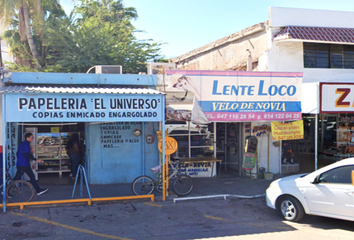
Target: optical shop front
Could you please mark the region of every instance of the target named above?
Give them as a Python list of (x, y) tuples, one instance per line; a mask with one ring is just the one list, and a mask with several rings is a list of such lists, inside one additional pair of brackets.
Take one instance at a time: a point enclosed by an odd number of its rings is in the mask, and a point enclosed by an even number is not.
[[(224, 71), (169, 70), (167, 74), (167, 81), (169, 86), (187, 92), (178, 104), (174, 99), (173, 106), (183, 105), (188, 92), (194, 94), (194, 100), (189, 127), (189, 132), (185, 133), (186, 137), (182, 136), (181, 126), (169, 132), (169, 136), (175, 137), (179, 144), (179, 148), (175, 154), (179, 158), (205, 158), (214, 157), (223, 161), (218, 165), (218, 169), (214, 168), (212, 173), (229, 174), (244, 174), (242, 170), (246, 152), (252, 153), (255, 157), (252, 173), (258, 172), (258, 168), (263, 167), (266, 171), (276, 173), (281, 172), (281, 147), (273, 143), (270, 128), (271, 122), (275, 121), (280, 122), (298, 120), (302, 120), (301, 102), (302, 73), (272, 72), (248, 72)], [(169, 117), (178, 122), (173, 117), (178, 115), (176, 110)], [(166, 125), (169, 129), (173, 125), (166, 121)], [(166, 102), (169, 103), (169, 97)]]
[[(71, 164), (66, 148), (67, 142), (72, 138), (76, 137), (81, 149), (81, 163), (84, 167), (90, 184), (106, 184), (131, 182), (137, 176), (149, 173), (148, 169), (158, 164), (159, 154), (157, 146), (156, 133), (161, 123), (164, 127), (164, 94), (156, 90), (149, 89), (145, 86), (156, 84), (155, 79), (150, 76), (105, 74), (107, 76), (96, 76), (100, 74), (52, 74), (38, 73), (39, 79), (54, 79), (53, 84), (60, 82), (67, 85), (56, 86), (40, 84), (29, 86), (13, 84), (18, 78), (22, 82), (32, 78), (26, 78), (26, 73), (12, 75), (11, 83), (7, 82), (1, 89), (2, 97), (2, 119), (3, 145), (8, 150), (4, 154), (4, 172), (6, 167), (13, 176), (16, 171), (16, 154), (18, 146), (22, 142), (25, 133), (30, 132), (34, 133), (33, 151), (38, 159), (43, 160), (41, 164), (32, 167), (39, 181), (50, 177), (54, 181), (62, 182), (64, 178), (70, 178)], [(87, 87), (91, 78), (105, 77), (110, 86), (93, 86)], [(122, 88), (127, 81), (130, 86), (143, 84), (145, 88)], [(79, 79), (85, 86), (78, 84), (67, 84), (74, 79)]]

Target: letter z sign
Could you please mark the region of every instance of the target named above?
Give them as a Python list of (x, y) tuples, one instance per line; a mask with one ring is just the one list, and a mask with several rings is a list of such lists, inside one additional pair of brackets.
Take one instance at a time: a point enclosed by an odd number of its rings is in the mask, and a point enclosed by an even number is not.
[(342, 112), (349, 113), (354, 112), (354, 84), (350, 83), (321, 83), (320, 87), (321, 89), (321, 113), (335, 113)]
[(351, 89), (349, 88), (337, 88), (335, 91), (335, 93), (340, 95), (335, 102), (335, 106), (338, 107), (348, 107), (350, 106), (350, 102), (346, 101), (345, 100), (347, 96), (348, 96), (351, 91)]

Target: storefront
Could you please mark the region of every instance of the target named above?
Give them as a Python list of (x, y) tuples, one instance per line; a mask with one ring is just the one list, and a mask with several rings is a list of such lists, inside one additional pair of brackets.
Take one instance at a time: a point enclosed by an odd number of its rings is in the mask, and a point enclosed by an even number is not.
[[(194, 98), (190, 119), (189, 131), (184, 130), (185, 137), (176, 141), (182, 141), (176, 154), (181, 154), (177, 157), (207, 157), (212, 156), (222, 159), (221, 169), (235, 172), (241, 175), (246, 137), (256, 136), (258, 140), (257, 154), (257, 165), (251, 173), (257, 173), (259, 167), (265, 167), (267, 171), (277, 173), (281, 172), (281, 148), (269, 140), (272, 132), (264, 130), (256, 130), (263, 126), (270, 126), (270, 121), (289, 121), (302, 119), (301, 108), (301, 95), (302, 73), (247, 72), (209, 71), (192, 71), (172, 70), (167, 72), (166, 83), (172, 89), (178, 89), (186, 92), (179, 98), (175, 97), (174, 101), (181, 98), (180, 105), (185, 104), (185, 97), (193, 94)], [(171, 131), (172, 134), (177, 134), (177, 131)], [(173, 101), (174, 106), (179, 104)], [(186, 143), (189, 138), (189, 145)], [(166, 126), (170, 126), (167, 121)]]
[(319, 127), (318, 131), (319, 147), (318, 166), (319, 168), (345, 158), (354, 157), (354, 107), (353, 103), (354, 95), (354, 83), (320, 83), (320, 106)]
[[(70, 164), (65, 147), (68, 140), (73, 134), (77, 134), (83, 151), (81, 160), (85, 168), (90, 184), (105, 184), (130, 182), (139, 175), (150, 174), (149, 168), (158, 165), (159, 154), (157, 146), (156, 133), (159, 129), (159, 123), (164, 129), (165, 115), (164, 93), (148, 88), (156, 85), (156, 79), (151, 76), (131, 75), (127, 76), (112, 74), (72, 74), (18, 73), (12, 75), (11, 79), (3, 79), (4, 85), (1, 89), (2, 97), (2, 141), (7, 150), (4, 154), (3, 173), (7, 168), (11, 174), (15, 173), (17, 147), (26, 132), (32, 132), (37, 139), (33, 142), (36, 157), (44, 161), (33, 168), (39, 179), (43, 176), (54, 173), (57, 177), (65, 175), (69, 176)], [(105, 83), (93, 84), (93, 77), (97, 80), (105, 79)], [(40, 82), (47, 80), (46, 85)], [(49, 85), (48, 80), (52, 80)]]

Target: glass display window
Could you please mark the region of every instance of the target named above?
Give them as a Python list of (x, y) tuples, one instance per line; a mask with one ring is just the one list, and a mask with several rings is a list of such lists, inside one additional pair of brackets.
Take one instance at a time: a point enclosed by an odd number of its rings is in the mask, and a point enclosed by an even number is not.
[(344, 114), (321, 114), (319, 121), (319, 145), (318, 168), (319, 168), (340, 160), (347, 158), (354, 157), (354, 114)]
[(178, 150), (171, 157), (182, 158), (205, 157), (212, 157), (214, 153), (213, 144), (213, 134), (212, 130), (209, 125), (196, 125), (192, 123), (188, 122), (166, 122), (166, 129), (168, 130), (169, 136), (174, 138), (178, 143)]

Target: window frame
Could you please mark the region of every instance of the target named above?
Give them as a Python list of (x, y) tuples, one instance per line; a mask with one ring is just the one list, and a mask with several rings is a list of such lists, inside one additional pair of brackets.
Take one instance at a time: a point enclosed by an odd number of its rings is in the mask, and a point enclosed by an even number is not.
[(307, 42), (303, 42), (303, 54), (304, 68), (327, 68), (334, 69), (332, 68), (339, 69), (354, 69), (354, 45), (335, 44), (313, 43)]

